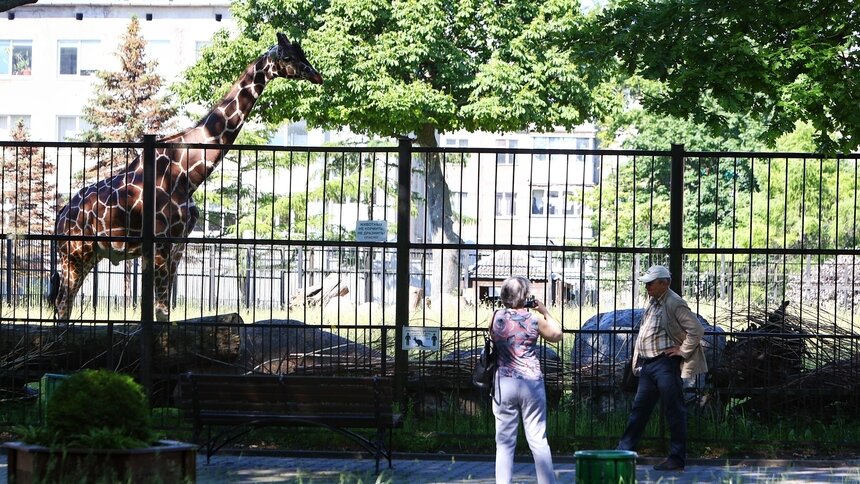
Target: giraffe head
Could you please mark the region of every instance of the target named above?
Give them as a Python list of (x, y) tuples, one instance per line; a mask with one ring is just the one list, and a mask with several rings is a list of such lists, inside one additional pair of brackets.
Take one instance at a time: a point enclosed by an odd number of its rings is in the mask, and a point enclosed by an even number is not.
[(316, 84), (322, 84), (323, 80), (321, 76), (307, 59), (299, 43), (291, 43), (287, 37), (282, 33), (277, 33), (278, 44), (271, 49), (268, 54), (268, 58), (272, 62), (274, 74), (279, 77), (298, 79), (304, 79)]

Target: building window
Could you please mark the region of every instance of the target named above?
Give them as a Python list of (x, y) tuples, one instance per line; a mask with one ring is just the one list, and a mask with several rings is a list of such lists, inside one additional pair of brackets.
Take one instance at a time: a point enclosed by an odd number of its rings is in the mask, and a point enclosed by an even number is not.
[(573, 192), (568, 192), (566, 197), (565, 204), (565, 214), (574, 216), (579, 217), (582, 215), (582, 205), (575, 200)]
[[(515, 154), (511, 153), (496, 153), (496, 161), (497, 165), (513, 165), (515, 161)], [(513, 149), (518, 147), (518, 141), (514, 140), (496, 139), (496, 147), (503, 149)]]
[[(568, 150), (572, 149), (585, 150), (592, 149), (593, 145), (593, 138), (574, 137), (564, 136), (556, 136), (540, 137), (536, 136), (534, 139), (534, 149), (551, 149)], [(585, 159), (585, 154), (573, 154), (573, 159), (582, 163)], [(546, 154), (539, 154), (535, 156), (535, 160), (540, 161), (545, 161), (548, 159)], [(553, 161), (557, 158), (561, 161), (566, 161), (566, 155), (553, 155)]]
[(462, 220), (463, 208), (468, 202), (468, 192), (452, 191), (451, 194), (451, 208), (453, 213), (459, 215)]
[(445, 138), (444, 142), (444, 146), (454, 148), (454, 147), (461, 148), (468, 148), (468, 139), (464, 138)]
[(57, 141), (72, 141), (83, 132), (88, 130), (92, 127), (80, 116), (58, 116), (57, 121)]
[(25, 128), (29, 130), (30, 124), (30, 116), (22, 115), (8, 115), (0, 114), (0, 140), (6, 141), (11, 139), (11, 133), (16, 130), (18, 121), (23, 119)]
[(516, 212), (515, 198), (513, 197), (513, 193), (509, 192), (496, 192), (496, 206), (495, 215), (498, 216), (507, 217), (514, 216)]
[(94, 74), (99, 68), (99, 41), (79, 40), (72, 41), (59, 41), (59, 71), (60, 75), (70, 75), (89, 76)]
[(582, 211), (581, 205), (577, 202), (575, 192), (570, 191), (566, 191), (562, 188), (548, 188), (544, 187), (532, 189), (531, 204), (531, 215), (544, 215), (555, 216), (570, 215), (577, 216), (581, 215)]
[(532, 192), (531, 215), (542, 215), (545, 213), (546, 201), (546, 189), (533, 189)]
[(26, 40), (0, 40), (0, 75), (30, 75), (32, 66), (32, 41)]

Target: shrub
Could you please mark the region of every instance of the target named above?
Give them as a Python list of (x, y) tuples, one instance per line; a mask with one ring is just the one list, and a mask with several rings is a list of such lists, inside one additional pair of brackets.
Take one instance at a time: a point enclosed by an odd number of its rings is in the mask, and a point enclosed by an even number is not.
[(129, 376), (103, 370), (85, 370), (68, 377), (57, 389), (47, 404), (45, 427), (29, 434), (31, 443), (54, 447), (81, 448), (132, 448), (149, 446), (155, 439), (146, 398), (141, 386)]

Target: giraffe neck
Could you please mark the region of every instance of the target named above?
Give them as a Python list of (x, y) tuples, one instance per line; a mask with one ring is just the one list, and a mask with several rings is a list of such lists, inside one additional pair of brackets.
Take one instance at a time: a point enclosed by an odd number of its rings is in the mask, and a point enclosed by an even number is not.
[[(253, 107), (269, 81), (275, 77), (271, 64), (265, 54), (250, 64), (230, 90), (195, 127), (175, 137), (167, 138), (163, 141), (173, 141), (185, 143), (201, 143), (217, 145), (218, 149), (192, 149), (177, 159), (183, 160), (184, 167), (192, 191), (202, 184), (218, 165), (229, 147), (233, 144)], [(176, 156), (171, 159), (177, 160)]]

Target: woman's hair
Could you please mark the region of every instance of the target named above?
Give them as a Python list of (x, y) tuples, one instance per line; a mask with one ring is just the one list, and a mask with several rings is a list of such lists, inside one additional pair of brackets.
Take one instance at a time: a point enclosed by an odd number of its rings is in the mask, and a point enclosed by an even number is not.
[(522, 307), (526, 298), (530, 292), (530, 287), (531, 283), (528, 278), (521, 276), (513, 276), (504, 280), (501, 287), (500, 295), (500, 299), (503, 305), (510, 308)]

